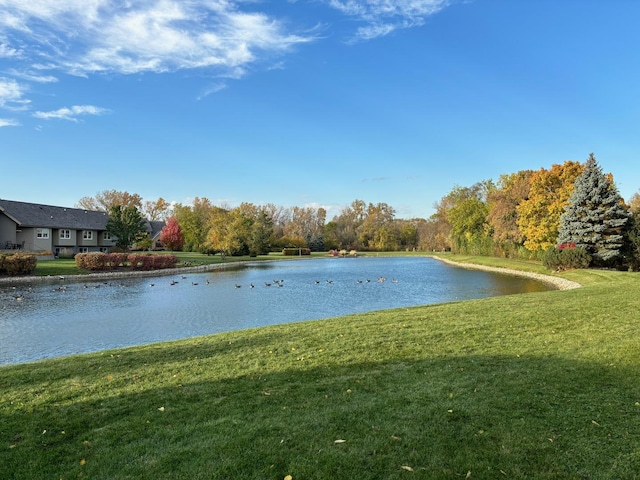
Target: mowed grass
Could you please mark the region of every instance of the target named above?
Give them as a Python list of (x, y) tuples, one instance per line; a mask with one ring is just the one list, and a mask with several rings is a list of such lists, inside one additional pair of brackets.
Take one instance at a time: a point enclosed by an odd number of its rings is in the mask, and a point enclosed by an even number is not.
[(288, 474), (294, 479), (500, 479), (640, 479), (640, 275), (626, 272), (576, 271), (566, 276), (585, 285), (582, 289), (527, 294), (379, 312), (214, 335), (187, 340), (0, 368), (0, 479), (284, 479)]

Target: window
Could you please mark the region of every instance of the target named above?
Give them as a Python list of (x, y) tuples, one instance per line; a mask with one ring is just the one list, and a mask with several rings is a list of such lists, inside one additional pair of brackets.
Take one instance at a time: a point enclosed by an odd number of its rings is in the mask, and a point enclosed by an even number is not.
[(99, 250), (102, 253), (108, 253), (109, 249), (106, 247), (100, 247)]
[(60, 239), (70, 239), (71, 237), (70, 230), (66, 229), (62, 229), (59, 231), (59, 235)]
[(47, 228), (37, 228), (36, 231), (36, 237), (39, 238), (44, 239), (48, 239), (49, 237), (49, 229)]
[(79, 247), (79, 253), (89, 253), (89, 251), (88, 247)]
[(93, 240), (93, 231), (89, 231), (85, 230), (84, 232), (83, 230), (83, 239), (86, 240)]
[(112, 240), (111, 234), (109, 232), (105, 231), (104, 233), (103, 231), (103, 240), (108, 240), (106, 241)]

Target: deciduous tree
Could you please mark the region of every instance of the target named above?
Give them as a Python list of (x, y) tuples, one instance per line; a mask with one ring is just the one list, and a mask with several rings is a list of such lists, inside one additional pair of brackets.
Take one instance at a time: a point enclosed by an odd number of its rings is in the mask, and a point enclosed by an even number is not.
[(142, 209), (144, 213), (148, 220), (152, 221), (163, 220), (169, 217), (171, 213), (172, 206), (170, 202), (168, 202), (163, 198), (161, 197), (154, 201), (144, 201)]
[(553, 164), (550, 170), (542, 168), (531, 175), (529, 197), (517, 206), (517, 223), (524, 240), (524, 247), (533, 252), (543, 251), (555, 245), (557, 240), (560, 218), (573, 190), (575, 180), (584, 168), (580, 162), (572, 161), (566, 161), (563, 165)]
[(124, 207), (120, 205), (114, 205), (109, 211), (109, 218), (106, 225), (107, 232), (116, 238), (116, 244), (119, 248), (128, 249), (138, 240), (143, 238), (147, 234), (146, 229), (146, 222), (139, 210), (134, 206)]
[(165, 227), (161, 230), (160, 239), (165, 248), (172, 251), (178, 251), (182, 249), (184, 244), (184, 236), (181, 228), (176, 218), (173, 217), (168, 218)]
[(87, 210), (109, 212), (113, 206), (119, 205), (123, 207), (136, 207), (139, 211), (142, 207), (142, 198), (137, 194), (131, 194), (125, 191), (105, 190), (96, 194), (95, 197), (83, 197), (77, 202), (76, 207)]

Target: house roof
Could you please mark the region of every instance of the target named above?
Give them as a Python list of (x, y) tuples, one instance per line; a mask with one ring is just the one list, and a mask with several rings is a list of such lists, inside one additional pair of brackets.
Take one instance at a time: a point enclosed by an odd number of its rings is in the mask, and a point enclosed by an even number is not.
[(109, 216), (104, 212), (92, 211), (80, 209), (37, 204), (15, 201), (0, 199), (0, 211), (16, 222), (18, 226), (27, 227), (56, 228), (94, 230), (106, 230), (106, 224)]
[[(58, 229), (91, 230), (106, 230), (106, 225), (109, 218), (108, 214), (104, 212), (23, 202), (0, 199), (0, 212), (7, 216), (19, 226)], [(146, 221), (145, 226), (152, 238), (158, 236), (165, 225), (164, 221)]]
[(149, 229), (148, 230), (150, 234), (151, 238), (155, 238), (159, 236), (163, 228), (165, 227), (166, 223), (163, 221), (147, 221)]

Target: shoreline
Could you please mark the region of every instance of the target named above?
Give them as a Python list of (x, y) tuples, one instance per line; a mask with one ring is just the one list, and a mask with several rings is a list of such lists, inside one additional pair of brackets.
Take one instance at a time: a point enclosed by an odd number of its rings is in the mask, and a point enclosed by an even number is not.
[[(238, 266), (242, 266), (251, 262), (245, 261), (238, 262), (202, 265), (196, 266), (180, 267), (167, 269), (140, 271), (113, 271), (89, 273), (85, 274), (68, 275), (64, 276), (64, 279), (72, 282), (77, 281), (90, 281), (93, 279), (101, 280), (113, 278), (136, 277), (163, 276), (167, 276), (184, 273), (195, 272), (203, 272), (217, 270), (222, 270)], [(4, 277), (0, 278), (0, 284), (4, 284), (33, 283), (60, 280), (59, 276), (45, 275), (47, 276)]]
[[(114, 271), (72, 275), (65, 276), (64, 279), (71, 281), (102, 280), (111, 278), (165, 276), (194, 272), (203, 272), (227, 269), (237, 267), (242, 267), (251, 262), (247, 261), (234, 262), (182, 267), (168, 269), (144, 271), (124, 271), (120, 272)], [(529, 278), (548, 284), (558, 290), (568, 290), (580, 288), (580, 284), (560, 277), (499, 267), (494, 267), (477, 264), (459, 262), (436, 256), (425, 255), (426, 258), (431, 258), (456, 267), (499, 273)], [(48, 276), (0, 277), (0, 284), (12, 284), (39, 283), (59, 280), (59, 276)], [(278, 261), (280, 260), (261, 260), (263, 261)]]
[(505, 274), (529, 278), (543, 282), (554, 287), (558, 290), (568, 290), (580, 288), (583, 286), (576, 282), (559, 277), (532, 272), (528, 272), (519, 270), (468, 263), (457, 262), (440, 257), (433, 256), (432, 258), (436, 259), (453, 266), (464, 268)]

